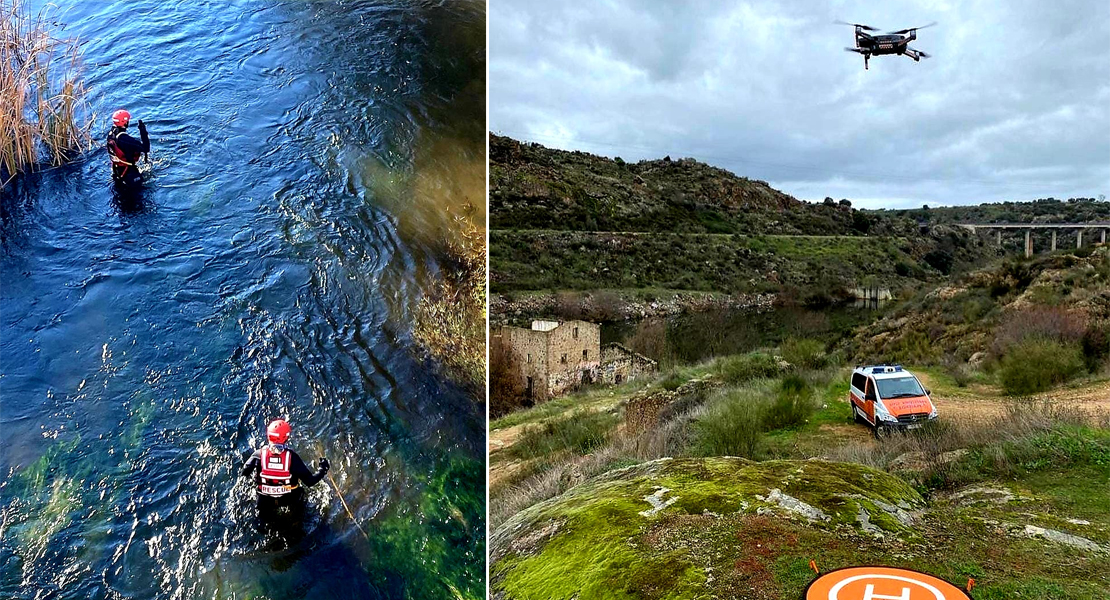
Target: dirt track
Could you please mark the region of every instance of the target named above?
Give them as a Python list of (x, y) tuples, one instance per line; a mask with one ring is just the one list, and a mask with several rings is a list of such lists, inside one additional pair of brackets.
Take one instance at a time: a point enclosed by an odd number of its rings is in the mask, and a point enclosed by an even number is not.
[[(952, 395), (934, 394), (933, 399), (940, 414), (957, 421), (968, 422), (988, 422), (1004, 412), (1010, 400), (999, 395), (997, 390), (980, 386), (969, 388), (968, 394)], [(1086, 412), (1096, 421), (1110, 414), (1110, 380), (1081, 387), (1059, 389), (1035, 396), (1033, 400), (1072, 403), (1077, 410)], [(929, 386), (928, 375), (918, 374), (924, 385)]]

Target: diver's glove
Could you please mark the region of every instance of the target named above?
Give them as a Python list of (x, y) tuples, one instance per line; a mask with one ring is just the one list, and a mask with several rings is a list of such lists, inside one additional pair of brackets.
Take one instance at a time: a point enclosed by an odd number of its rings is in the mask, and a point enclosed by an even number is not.
[(145, 150), (143, 152), (145, 160), (149, 163), (149, 149), (150, 145), (148, 133), (145, 126), (145, 124), (140, 118), (138, 125), (141, 141)]
[(321, 473), (327, 473), (330, 469), (330, 464), (326, 458), (322, 458), (318, 461), (319, 463), (319, 469)]

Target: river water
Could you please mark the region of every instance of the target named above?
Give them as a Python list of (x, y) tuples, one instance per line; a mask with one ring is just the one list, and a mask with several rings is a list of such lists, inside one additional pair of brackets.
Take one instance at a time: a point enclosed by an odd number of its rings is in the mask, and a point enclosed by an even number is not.
[[(412, 308), (442, 275), (443, 247), (460, 212), (481, 223), (484, 208), (484, 3), (467, 1), (221, 2), (74, 2), (54, 13), (67, 34), (84, 39), (85, 79), (101, 140), (111, 111), (122, 106), (147, 123), (154, 144), (145, 191), (134, 197), (114, 194), (106, 157), (98, 152), (72, 165), (27, 176), (2, 190), (0, 269), (0, 503), (0, 598), (476, 598), (484, 596), (484, 407), (439, 372), (412, 340)], [(304, 524), (281, 533), (266, 532), (255, 519), (251, 486), (237, 475), (244, 458), (263, 442), (265, 424), (278, 414), (293, 422), (292, 446), (309, 462), (327, 455), (333, 476), (312, 488)]]

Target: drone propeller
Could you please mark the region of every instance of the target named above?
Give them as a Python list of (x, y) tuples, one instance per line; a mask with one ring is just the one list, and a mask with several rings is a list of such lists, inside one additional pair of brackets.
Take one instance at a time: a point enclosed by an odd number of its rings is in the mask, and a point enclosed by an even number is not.
[(843, 21), (838, 20), (833, 22), (836, 24), (848, 25), (858, 27), (864, 30), (869, 31), (878, 31), (878, 28), (862, 24), (855, 23), (851, 23)]
[(908, 33), (912, 31), (926, 28), (931, 27), (937, 24), (937, 22), (933, 22), (926, 25), (922, 26), (895, 31), (889, 32), (891, 34), (897, 34), (899, 35)]
[(862, 54), (863, 52), (860, 48), (845, 47), (844, 50), (849, 52), (853, 52)]

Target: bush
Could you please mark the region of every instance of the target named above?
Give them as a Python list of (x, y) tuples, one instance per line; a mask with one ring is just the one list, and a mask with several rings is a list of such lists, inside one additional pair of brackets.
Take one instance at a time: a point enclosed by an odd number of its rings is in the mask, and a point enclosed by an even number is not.
[(730, 356), (719, 359), (715, 366), (717, 372), (726, 383), (735, 384), (743, 383), (758, 378), (767, 378), (779, 375), (782, 369), (778, 361), (771, 355), (761, 352), (754, 352), (747, 354)]
[(1079, 342), (1088, 326), (1086, 317), (1081, 313), (1060, 307), (1044, 306), (1036, 306), (1007, 313), (1003, 322), (997, 330), (994, 348), (995, 353), (1001, 356), (1010, 348), (1027, 340), (1042, 339), (1056, 341), (1068, 345)]
[(1001, 359), (999, 373), (1000, 383), (1007, 394), (1015, 396), (1025, 396), (1045, 391), (1051, 387), (1065, 382), (1080, 374), (1085, 368), (1083, 356), (1078, 344), (1066, 344), (1053, 340), (1041, 339), (1024, 341), (1012, 347)]
[(892, 350), (893, 357), (900, 363), (912, 363), (927, 364), (934, 362), (939, 350), (934, 345), (933, 340), (939, 338), (939, 335), (931, 338), (924, 331), (910, 331), (897, 341)]
[(806, 381), (797, 375), (789, 375), (783, 378), (776, 397), (766, 408), (762, 416), (763, 429), (767, 431), (800, 425), (810, 418), (816, 409), (812, 390)]
[(808, 339), (789, 338), (780, 346), (780, 351), (784, 360), (797, 368), (810, 369), (821, 369), (828, 365), (828, 356), (825, 351), (825, 345), (818, 340)]
[(941, 273), (946, 275), (950, 274), (954, 262), (954, 258), (952, 254), (944, 250), (937, 249), (929, 252), (924, 255), (923, 260), (929, 265)]
[(693, 422), (693, 433), (692, 451), (695, 455), (706, 456), (736, 456), (754, 459), (760, 458), (764, 452), (764, 404), (759, 397), (750, 390), (736, 388), (719, 391), (711, 401), (711, 405), (704, 416)]
[(1110, 321), (1091, 323), (1081, 337), (1080, 343), (1087, 369), (1092, 373), (1097, 372), (1110, 358)]
[(579, 454), (586, 454), (606, 443), (611, 431), (616, 427), (617, 417), (609, 413), (580, 411), (567, 418), (527, 428), (518, 442), (512, 446), (511, 452), (521, 458), (536, 458), (549, 456), (564, 451), (569, 451)]
[(672, 371), (666, 378), (662, 380), (660, 384), (663, 389), (667, 391), (676, 391), (686, 380), (676, 371)]

